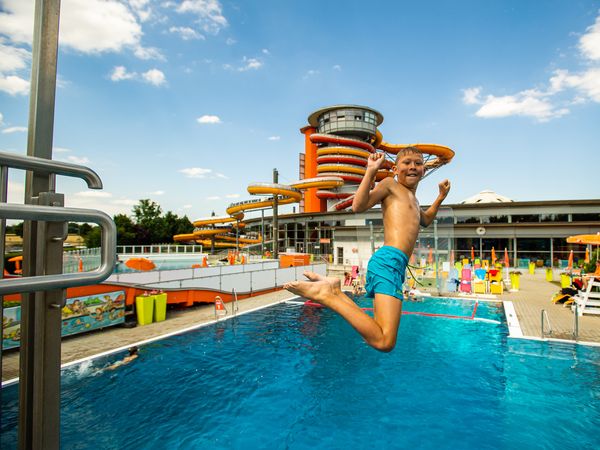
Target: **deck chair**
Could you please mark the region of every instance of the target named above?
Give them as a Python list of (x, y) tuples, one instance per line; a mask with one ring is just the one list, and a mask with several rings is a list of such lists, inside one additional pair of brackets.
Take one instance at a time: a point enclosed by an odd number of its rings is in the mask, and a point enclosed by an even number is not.
[(460, 292), (464, 292), (471, 293), (472, 291), (471, 280), (472, 276), (470, 268), (463, 268), (461, 274), (461, 278), (459, 288)]
[(490, 268), (488, 274), (489, 290), (491, 294), (502, 294), (504, 289), (504, 285), (502, 277), (502, 271), (498, 269)]
[(484, 294), (488, 292), (487, 270), (482, 268), (475, 268), (474, 272), (475, 276), (474, 280), (472, 282), (472, 288), (474, 293)]

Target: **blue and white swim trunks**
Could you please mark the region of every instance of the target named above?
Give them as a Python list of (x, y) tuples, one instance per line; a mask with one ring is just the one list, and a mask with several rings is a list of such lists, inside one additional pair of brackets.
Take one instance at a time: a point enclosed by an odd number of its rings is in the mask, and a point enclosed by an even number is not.
[(405, 253), (393, 246), (383, 246), (373, 254), (367, 266), (366, 283), (365, 288), (367, 297), (373, 298), (376, 293), (388, 295), (403, 300), (403, 293), (402, 289), (405, 278), (405, 273), (408, 262), (408, 258)]

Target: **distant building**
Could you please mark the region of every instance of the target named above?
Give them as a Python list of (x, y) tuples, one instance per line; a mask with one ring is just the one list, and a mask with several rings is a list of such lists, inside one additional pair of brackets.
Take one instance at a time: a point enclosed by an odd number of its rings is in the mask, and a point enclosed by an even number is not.
[[(516, 262), (523, 266), (530, 260), (541, 260), (547, 265), (561, 266), (566, 263), (570, 250), (574, 250), (575, 260), (584, 258), (586, 246), (566, 243), (566, 237), (578, 234), (592, 234), (600, 231), (600, 199), (587, 200), (533, 201), (518, 202), (508, 201), (461, 203), (442, 206), (438, 215), (437, 223), (421, 230), (415, 253), (418, 259), (427, 255), (429, 249), (437, 246), (440, 256), (447, 259), (453, 250), (455, 258), (469, 257), (472, 246), (477, 257), (490, 259), (492, 246), (500, 259), (506, 249), (512, 266)], [(279, 220), (279, 248), (309, 253), (329, 259), (330, 255), (335, 264), (354, 264), (368, 260), (373, 250), (383, 245), (383, 226), (381, 212), (378, 208), (360, 214), (344, 211), (333, 211), (280, 215)], [(246, 228), (260, 232), (261, 219), (248, 219)], [(269, 225), (266, 230), (266, 240), (272, 239)]]

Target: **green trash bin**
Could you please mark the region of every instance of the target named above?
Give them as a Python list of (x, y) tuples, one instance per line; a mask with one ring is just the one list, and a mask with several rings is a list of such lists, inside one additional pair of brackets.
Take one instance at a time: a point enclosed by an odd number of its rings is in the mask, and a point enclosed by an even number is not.
[(153, 315), (154, 305), (155, 296), (137, 296), (136, 299), (136, 310), (138, 322), (139, 325), (146, 325), (152, 323), (153, 319)]
[(155, 294), (154, 309), (154, 317), (156, 322), (164, 321), (166, 317), (167, 293), (161, 293), (156, 295)]

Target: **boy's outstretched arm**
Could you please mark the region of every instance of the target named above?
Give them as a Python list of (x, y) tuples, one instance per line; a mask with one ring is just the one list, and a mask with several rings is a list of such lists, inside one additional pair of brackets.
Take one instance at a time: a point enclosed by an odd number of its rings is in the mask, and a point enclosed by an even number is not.
[(436, 216), (438, 211), (441, 204), (448, 194), (451, 186), (450, 182), (447, 179), (439, 183), (439, 192), (438, 196), (431, 206), (426, 210), (421, 211), (420, 225), (427, 227), (432, 223)]
[(383, 153), (374, 153), (369, 156), (366, 172), (355, 194), (352, 205), (353, 212), (357, 213), (365, 211), (382, 201), (388, 191), (387, 186), (386, 179), (381, 182), (371, 191), (371, 187), (376, 176), (378, 170), (382, 165), (385, 159)]

